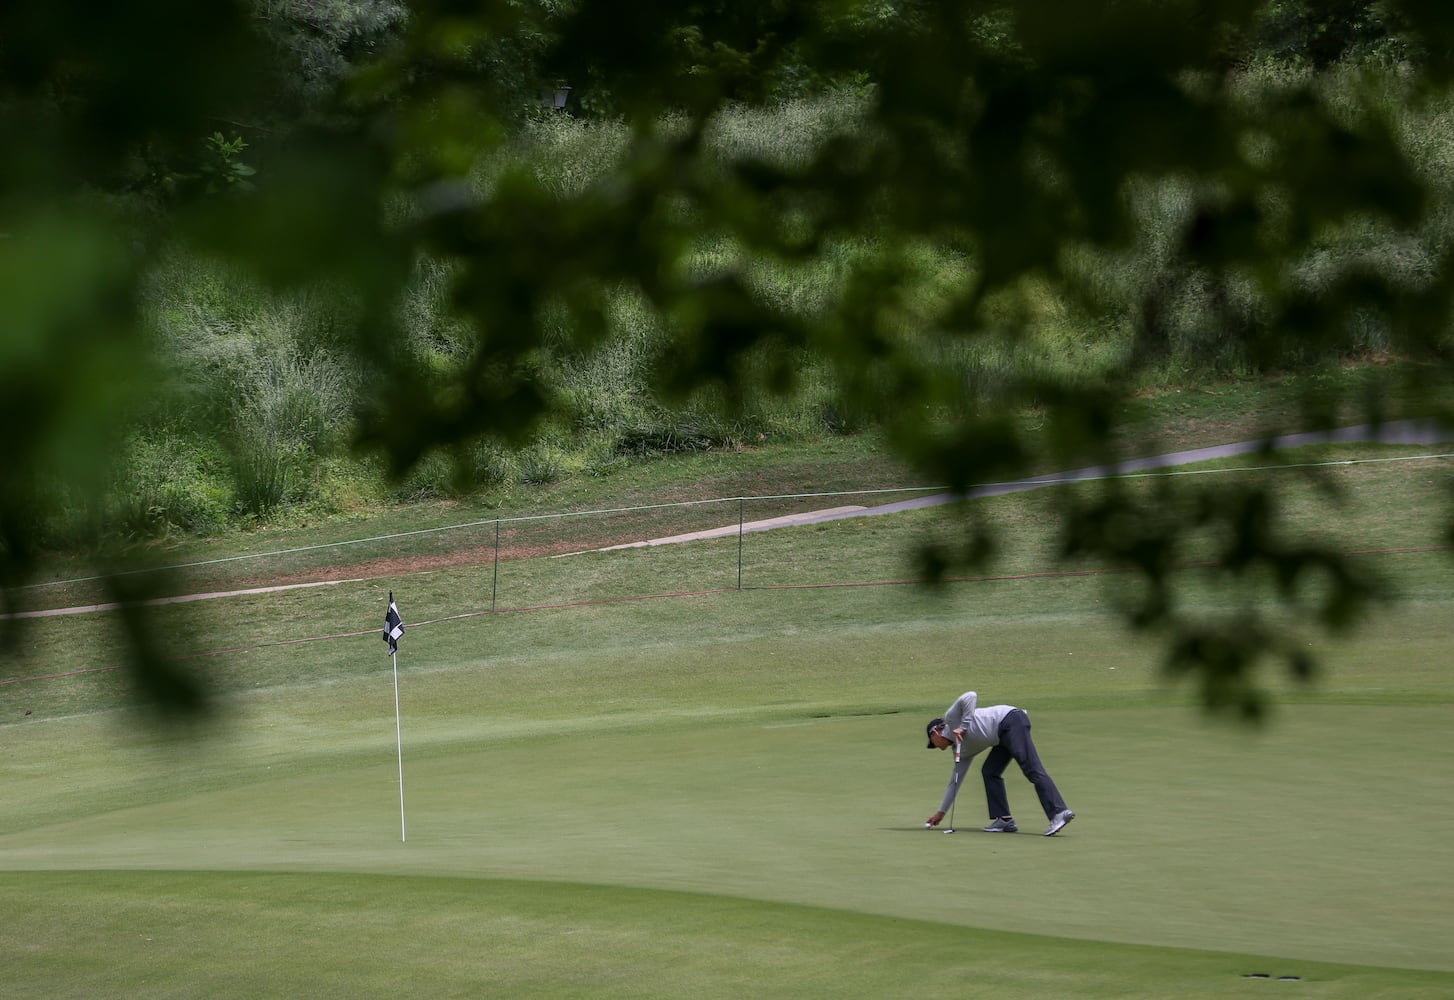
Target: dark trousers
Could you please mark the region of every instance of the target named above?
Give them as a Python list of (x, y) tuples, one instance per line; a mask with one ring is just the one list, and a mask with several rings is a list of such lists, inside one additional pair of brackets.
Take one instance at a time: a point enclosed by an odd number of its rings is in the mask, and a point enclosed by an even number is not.
[(1004, 782), (1002, 776), (1011, 759), (1017, 762), (1025, 776), (1034, 787), (1048, 820), (1067, 807), (1058, 790), (1042, 764), (1030, 735), (1030, 721), (1026, 712), (1017, 708), (1007, 715), (998, 729), (999, 744), (990, 750), (982, 767), (982, 771), (990, 819), (1011, 815)]

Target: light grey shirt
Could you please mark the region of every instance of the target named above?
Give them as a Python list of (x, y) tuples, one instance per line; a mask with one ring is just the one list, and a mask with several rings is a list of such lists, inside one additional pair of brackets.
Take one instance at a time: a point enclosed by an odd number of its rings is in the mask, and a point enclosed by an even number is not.
[(972, 690), (961, 695), (944, 713), (945, 733), (950, 739), (954, 739), (954, 729), (964, 729), (958, 756), (939, 811), (948, 812), (956, 797), (963, 777), (967, 772), (972, 758), (985, 749), (999, 744), (998, 728), (1007, 714), (1015, 710), (1015, 706), (998, 705), (977, 709), (977, 694)]

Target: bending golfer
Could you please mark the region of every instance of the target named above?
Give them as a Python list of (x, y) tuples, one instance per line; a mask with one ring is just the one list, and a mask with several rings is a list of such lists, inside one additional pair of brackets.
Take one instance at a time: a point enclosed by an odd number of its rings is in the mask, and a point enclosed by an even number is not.
[(1016, 832), (1018, 828), (1011, 814), (1002, 775), (1011, 759), (1015, 760), (1036, 791), (1050, 824), (1043, 835), (1053, 836), (1075, 817), (1041, 763), (1030, 735), (1030, 720), (1025, 711), (1006, 704), (977, 709), (977, 692), (969, 691), (960, 696), (940, 718), (933, 719), (926, 728), (929, 749), (947, 749), (959, 745), (953, 772), (940, 807), (927, 821), (929, 826), (936, 826), (952, 806), (971, 761), (980, 751), (991, 748), (982, 769), (990, 823), (983, 828), (986, 832)]

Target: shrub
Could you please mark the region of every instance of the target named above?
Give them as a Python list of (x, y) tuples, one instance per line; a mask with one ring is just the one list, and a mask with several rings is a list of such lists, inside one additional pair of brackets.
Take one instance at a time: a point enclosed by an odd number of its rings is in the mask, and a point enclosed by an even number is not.
[(464, 449), (464, 464), (469, 488), (488, 488), (501, 486), (511, 480), (514, 470), (514, 465), (510, 450), (494, 442), (481, 440), (472, 443)]
[(124, 460), (118, 463), (119, 477), (112, 487), (103, 520), (109, 534), (129, 539), (155, 538), (177, 531), (193, 534), (207, 534), (222, 530), (227, 522), (226, 488), (220, 470), (223, 462), (208, 442), (196, 437), (185, 437), (172, 431), (133, 435), (126, 444)]
[(315, 458), (332, 452), (346, 434), (350, 394), (345, 371), (325, 352), (319, 351), (304, 359), (290, 353), (264, 359), (251, 370), (237, 400), (232, 429), (234, 488), (234, 510), (252, 520), (270, 520), (283, 508), (309, 498), (311, 486), (309, 470)]
[(234, 497), (233, 510), (247, 520), (268, 521), (288, 502), (294, 498), (298, 480), (298, 456), (286, 440), (258, 435), (241, 438), (235, 446), (232, 465)]
[(425, 454), (393, 487), (392, 497), (396, 502), (410, 503), (444, 499), (454, 495), (457, 478), (455, 464), (445, 452), (438, 450)]
[(521, 484), (529, 486), (549, 485), (560, 480), (566, 472), (565, 454), (554, 444), (540, 443), (528, 448), (519, 456), (518, 471)]
[(329, 454), (343, 441), (349, 429), (351, 391), (346, 370), (327, 352), (319, 351), (305, 357), (287, 353), (263, 359), (250, 370), (247, 383), (242, 387), (236, 416), (238, 431), (278, 442), (288, 451), (304, 450), (316, 454)]

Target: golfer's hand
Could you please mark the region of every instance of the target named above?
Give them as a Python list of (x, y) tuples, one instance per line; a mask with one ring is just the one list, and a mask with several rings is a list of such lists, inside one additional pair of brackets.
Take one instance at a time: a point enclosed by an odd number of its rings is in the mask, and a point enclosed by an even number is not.
[(942, 811), (936, 811), (926, 821), (927, 825), (932, 826), (937, 826), (943, 819), (946, 814)]
[(962, 741), (966, 731), (964, 728), (957, 728), (953, 730), (953, 734), (957, 741)]

